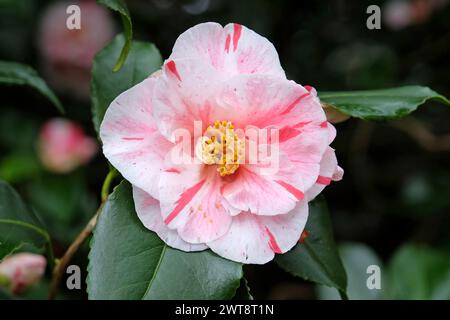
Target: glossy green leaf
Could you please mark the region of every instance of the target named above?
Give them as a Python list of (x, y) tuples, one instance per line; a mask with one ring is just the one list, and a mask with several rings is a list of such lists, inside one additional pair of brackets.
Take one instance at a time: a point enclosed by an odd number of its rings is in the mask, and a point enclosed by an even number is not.
[(398, 250), (391, 259), (387, 268), (388, 274), (388, 278), (386, 282), (386, 298), (393, 299), (400, 299), (427, 300), (431, 299), (442, 300), (450, 300), (450, 255), (448, 251), (444, 250), (441, 251), (431, 248), (412, 245), (405, 245)]
[(0, 260), (6, 256), (19, 250), (24, 246), (32, 245), (34, 247), (42, 250), (46, 249), (50, 259), (52, 255), (50, 248), (50, 237), (46, 230), (42, 227), (41, 223), (31, 209), (27, 207), (16, 191), (6, 183), (0, 180)]
[(29, 66), (23, 64), (12, 62), (4, 61), (0, 61), (0, 83), (7, 85), (17, 85), (28, 86), (33, 88), (39, 92), (44, 96), (62, 113), (64, 113), (64, 110), (59, 100), (56, 96), (50, 89), (42, 78), (40, 78), (35, 70)]
[(332, 226), (326, 203), (323, 197), (319, 197), (309, 204), (309, 216), (306, 229), (309, 233), (303, 243), (299, 243), (290, 251), (285, 254), (277, 256), (275, 260), (283, 269), (298, 277), (321, 284), (336, 288), (345, 294), (347, 283), (347, 278), (345, 270), (340, 259), (337, 247), (333, 238)]
[[(384, 272), (382, 262), (375, 252), (369, 247), (361, 243), (346, 243), (339, 246), (339, 252), (343, 262), (344, 267), (346, 271), (348, 279), (347, 293), (349, 300), (374, 300), (382, 298), (384, 287)], [(340, 299), (338, 292), (330, 287), (322, 286), (318, 286), (317, 290), (319, 298), (325, 300), (336, 300)], [(379, 275), (381, 287), (379, 289), (375, 288), (369, 289), (367, 285), (367, 280), (373, 273), (372, 269), (369, 269), (369, 273), (367, 273), (369, 265), (370, 266), (378, 266), (380, 271)]]
[(427, 87), (419, 86), (404, 86), (404, 87), (376, 90), (353, 91), (343, 92), (324, 92), (318, 93), (321, 101), (329, 104), (343, 113), (354, 117), (369, 120), (387, 120), (400, 118), (406, 116), (417, 109), (419, 106), (429, 100), (436, 100), (448, 105), (450, 101), (446, 98)]
[(113, 72), (112, 67), (115, 62), (116, 56), (125, 42), (123, 35), (118, 35), (113, 41), (100, 52), (95, 57), (92, 70), (91, 91), (91, 101), (94, 126), (97, 132), (106, 111), (112, 101), (120, 94), (143, 80), (162, 66), (162, 59), (158, 50), (153, 44), (136, 41), (132, 42), (131, 49), (127, 60), (118, 72)]
[(135, 213), (131, 187), (127, 182), (122, 182), (109, 197), (100, 215), (91, 243), (91, 249), (89, 257), (87, 288), (90, 299), (229, 299), (234, 296), (242, 277), (242, 265), (222, 258), (209, 251), (197, 252), (184, 252), (169, 247), (154, 233), (144, 227)]
[(132, 24), (130, 14), (127, 6), (124, 0), (97, 0), (98, 3), (105, 6), (110, 9), (117, 12), (121, 15), (121, 18), (124, 30), (125, 38), (126, 39), (119, 54), (115, 56), (117, 60), (112, 70), (115, 72), (119, 71), (125, 62), (127, 58), (132, 45)]

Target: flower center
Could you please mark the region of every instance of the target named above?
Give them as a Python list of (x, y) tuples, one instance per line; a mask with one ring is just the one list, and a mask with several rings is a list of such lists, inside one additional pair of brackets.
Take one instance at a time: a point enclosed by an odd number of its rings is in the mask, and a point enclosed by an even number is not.
[(233, 174), (239, 168), (239, 164), (244, 163), (245, 153), (245, 141), (238, 137), (231, 122), (229, 121), (215, 121), (215, 124), (209, 126), (202, 137), (200, 139), (196, 146), (196, 153), (198, 158), (204, 163), (210, 165), (218, 165), (217, 170), (222, 177)]

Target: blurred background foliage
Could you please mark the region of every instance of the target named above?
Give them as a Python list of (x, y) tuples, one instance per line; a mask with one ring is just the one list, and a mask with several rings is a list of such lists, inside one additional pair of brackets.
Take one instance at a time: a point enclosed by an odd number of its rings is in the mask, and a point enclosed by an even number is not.
[[(332, 216), (335, 234), (349, 278), (349, 297), (355, 299), (377, 299), (384, 298), (407, 299), (450, 299), (450, 145), (448, 135), (450, 131), (450, 110), (430, 101), (411, 116), (414, 126), (404, 121), (371, 123), (353, 119), (337, 125), (338, 135), (333, 144), (345, 173), (344, 180), (327, 188), (325, 192)], [(289, 78), (299, 83), (313, 85), (318, 91), (371, 89), (412, 84), (425, 85), (450, 98), (450, 4), (445, 0), (350, 1), (200, 0), (128, 0), (135, 39), (153, 42), (159, 49), (163, 57), (167, 57), (178, 35), (196, 23), (214, 21), (224, 24), (237, 21), (273, 41)], [(1, 87), (0, 124), (0, 178), (9, 182), (40, 215), (54, 240), (55, 252), (58, 257), (93, 214), (99, 202), (99, 191), (108, 168), (101, 152), (87, 165), (65, 174), (55, 174), (45, 170), (37, 155), (39, 130), (45, 121), (58, 115), (53, 107), (33, 90), (17, 87)], [(58, 1), (28, 0), (0, 0), (0, 60), (15, 61), (31, 65), (46, 77), (39, 32), (43, 14), (48, 6)], [(331, 299), (338, 298), (334, 289), (318, 287), (290, 276), (273, 264), (262, 266), (245, 266), (247, 276), (254, 298), (297, 299), (316, 298)], [(66, 117), (80, 124), (89, 135), (96, 136), (91, 121), (89, 100), (54, 86), (66, 110)], [(366, 267), (376, 263), (382, 270), (382, 290), (366, 290)], [(366, 29), (366, 8), (375, 2), (382, 10), (381, 30)], [(32, 298), (45, 298), (45, 281), (26, 296)], [(87, 245), (73, 261), (82, 267), (86, 265)], [(82, 292), (71, 292), (69, 298), (85, 298)], [(110, 14), (116, 26), (120, 30), (119, 17)]]

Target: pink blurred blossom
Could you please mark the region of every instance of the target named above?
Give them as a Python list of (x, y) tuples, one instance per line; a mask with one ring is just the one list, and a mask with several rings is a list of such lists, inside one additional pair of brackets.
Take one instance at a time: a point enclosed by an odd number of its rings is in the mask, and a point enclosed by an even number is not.
[(447, 4), (448, 0), (394, 0), (389, 2), (383, 7), (384, 20), (388, 27), (394, 30), (399, 30), (412, 25), (416, 25), (424, 23), (428, 20), (434, 11), (444, 8)]
[(44, 273), (46, 265), (46, 261), (43, 256), (29, 253), (20, 253), (8, 257), (0, 262), (0, 284), (6, 287), (14, 294), (18, 294), (22, 293), (31, 286), (37, 283), (42, 277)]
[[(95, 54), (103, 48), (114, 35), (115, 27), (108, 10), (97, 4), (92, 0), (87, 0), (83, 1), (57, 2), (47, 8), (41, 19), (38, 46), (42, 57), (44, 70), (48, 78), (50, 84), (61, 91), (69, 92), (81, 98), (86, 98), (89, 94), (90, 71)], [(77, 29), (69, 30), (66, 26), (66, 22), (70, 14), (66, 13), (66, 8), (71, 5), (79, 5), (81, 13), (81, 29)]]
[(60, 118), (56, 118), (45, 123), (41, 130), (39, 141), (39, 156), (44, 166), (50, 171), (58, 173), (66, 173), (71, 171), (77, 167), (88, 162), (97, 152), (97, 144), (93, 138), (86, 136), (82, 128), (78, 125), (70, 121)]

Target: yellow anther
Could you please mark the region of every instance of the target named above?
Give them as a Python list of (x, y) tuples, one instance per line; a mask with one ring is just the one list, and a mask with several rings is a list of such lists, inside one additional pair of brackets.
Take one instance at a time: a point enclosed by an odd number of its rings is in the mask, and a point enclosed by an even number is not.
[(203, 163), (210, 165), (217, 165), (217, 170), (221, 177), (233, 174), (239, 168), (239, 164), (243, 163), (245, 155), (245, 141), (237, 136), (237, 135), (234, 131), (234, 127), (230, 121), (215, 121), (213, 126), (208, 127), (196, 148), (196, 153)]

